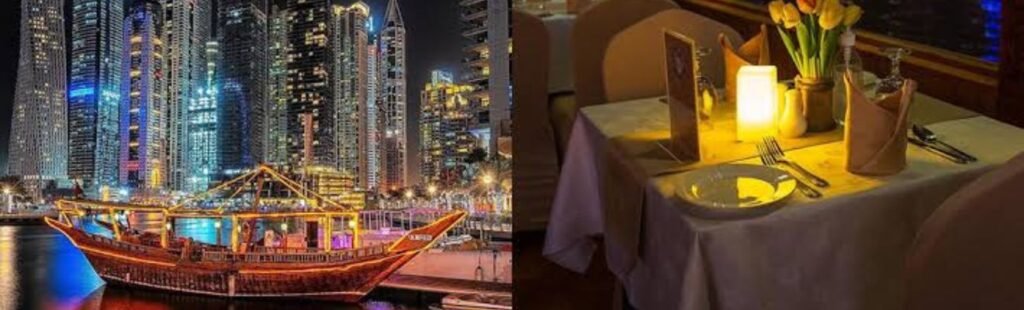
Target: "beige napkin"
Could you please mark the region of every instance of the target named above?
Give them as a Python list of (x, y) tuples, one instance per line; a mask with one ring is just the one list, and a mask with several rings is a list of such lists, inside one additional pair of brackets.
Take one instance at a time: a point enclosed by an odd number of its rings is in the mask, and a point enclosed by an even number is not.
[(720, 44), (722, 45), (725, 63), (726, 97), (726, 102), (730, 103), (734, 103), (736, 98), (736, 78), (739, 68), (746, 65), (771, 65), (770, 52), (767, 30), (767, 26), (762, 24), (760, 33), (749, 40), (736, 49), (725, 34), (720, 34), (719, 37)]
[(907, 79), (900, 90), (877, 101), (869, 98), (853, 81), (851, 74), (846, 74), (844, 79), (847, 91), (847, 112), (845, 120), (845, 147), (847, 154), (846, 169), (852, 173), (864, 175), (891, 175), (902, 171), (906, 165), (907, 132), (908, 126), (908, 113), (917, 85), (915, 81)]

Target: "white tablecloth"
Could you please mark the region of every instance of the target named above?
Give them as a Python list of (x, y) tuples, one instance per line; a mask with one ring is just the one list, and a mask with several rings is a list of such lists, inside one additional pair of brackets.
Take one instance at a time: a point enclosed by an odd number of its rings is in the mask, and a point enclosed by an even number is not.
[[(642, 206), (642, 227), (635, 236), (605, 236), (605, 241), (639, 237), (639, 250), (633, 253), (628, 246), (606, 244), (609, 267), (624, 285), (631, 304), (641, 309), (860, 309), (899, 308), (902, 302), (902, 260), (922, 220), (956, 189), (1024, 150), (1024, 130), (983, 117), (957, 118), (971, 115), (939, 102), (921, 103), (912, 119), (928, 124), (946, 140), (976, 155), (981, 161), (968, 165), (955, 165), (913, 146), (908, 149), (908, 168), (898, 175), (882, 178), (870, 178), (848, 174), (842, 167), (843, 149), (840, 141), (786, 152), (833, 183), (820, 201), (796, 196), (781, 210), (761, 218), (721, 221), (695, 218), (683, 211), (688, 205), (674, 194), (677, 175), (631, 181), (646, 182), (646, 197)], [(574, 127), (551, 215), (544, 255), (561, 266), (584, 273), (596, 246), (593, 238), (601, 236), (620, 219), (603, 219), (602, 187), (609, 139), (632, 133), (667, 129), (665, 106), (645, 100), (584, 108)], [(757, 163), (753, 158), (741, 162)]]

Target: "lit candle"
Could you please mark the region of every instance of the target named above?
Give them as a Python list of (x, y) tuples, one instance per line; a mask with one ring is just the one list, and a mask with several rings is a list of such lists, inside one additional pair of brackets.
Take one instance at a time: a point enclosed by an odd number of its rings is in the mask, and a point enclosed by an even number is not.
[(742, 66), (739, 71), (737, 77), (737, 140), (751, 142), (758, 141), (764, 136), (776, 134), (776, 114), (778, 103), (777, 71), (775, 66)]

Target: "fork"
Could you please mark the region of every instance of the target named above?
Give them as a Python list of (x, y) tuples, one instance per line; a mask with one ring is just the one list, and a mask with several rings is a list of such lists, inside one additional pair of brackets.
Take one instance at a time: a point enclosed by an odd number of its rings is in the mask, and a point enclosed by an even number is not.
[(787, 158), (784, 153), (777, 140), (773, 136), (768, 136), (763, 138), (765, 146), (769, 152), (769, 154), (776, 162), (785, 164), (793, 168), (808, 178), (813, 185), (824, 188), (830, 186), (829, 182), (817, 176), (804, 168), (794, 161)]
[[(771, 167), (775, 167), (778, 163), (768, 150), (767, 146), (759, 143), (755, 145), (760, 158), (763, 165)], [(797, 184), (797, 189), (800, 190), (803, 195), (809, 198), (815, 199), (820, 198), (822, 194), (810, 186), (805, 183), (800, 179), (794, 176), (793, 178)]]

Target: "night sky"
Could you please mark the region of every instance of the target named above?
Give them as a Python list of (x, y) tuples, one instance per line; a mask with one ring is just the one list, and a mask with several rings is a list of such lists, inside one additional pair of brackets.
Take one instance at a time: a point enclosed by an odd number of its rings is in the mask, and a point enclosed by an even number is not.
[[(458, 0), (398, 0), (403, 16), (407, 32), (407, 69), (409, 130), (410, 148), (418, 147), (418, 140), (419, 94), (425, 83), (429, 81), (430, 71), (434, 69), (441, 69), (451, 71), (457, 74), (461, 72), (460, 62), (463, 56), (461, 49), (464, 43), (460, 33), (461, 25)], [(20, 24), (20, 1), (5, 0), (0, 3), (0, 172), (5, 171), (11, 122), (11, 112), (16, 80)], [(375, 23), (374, 30), (379, 30), (382, 23), (388, 0), (363, 0), (371, 6), (371, 12)], [(350, 4), (356, 0), (334, 0), (339, 4)], [(65, 12), (68, 19), (70, 11), (69, 7)], [(65, 0), (70, 4), (71, 0)]]

